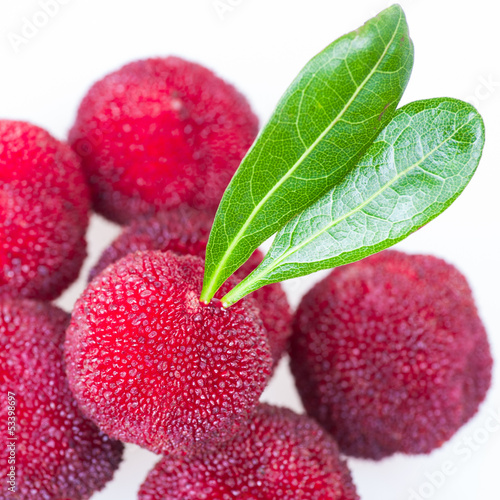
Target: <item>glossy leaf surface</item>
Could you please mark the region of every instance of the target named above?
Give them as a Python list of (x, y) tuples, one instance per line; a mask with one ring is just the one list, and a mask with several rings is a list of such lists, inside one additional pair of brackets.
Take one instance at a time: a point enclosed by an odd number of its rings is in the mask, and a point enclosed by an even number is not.
[(353, 262), (395, 244), (430, 221), (446, 209), (464, 189), (473, 175), (480, 159), (484, 142), (484, 127), (481, 117), (472, 106), (464, 102), (448, 98), (413, 102), (401, 108), (354, 168), (341, 183), (286, 225), (277, 235), (270, 250), (261, 265), (222, 300), (228, 306), (245, 295), (269, 283), (277, 282)]
[(413, 47), (403, 11), (396, 5), (387, 9), (358, 29), (335, 41), (306, 65), (282, 97), (273, 115), (254, 143), (225, 192), (215, 219), (207, 249), (204, 286), (201, 299), (207, 303), (226, 279), (243, 264), (258, 246), (340, 181), (355, 164), (393, 114), (407, 84), (413, 64)]

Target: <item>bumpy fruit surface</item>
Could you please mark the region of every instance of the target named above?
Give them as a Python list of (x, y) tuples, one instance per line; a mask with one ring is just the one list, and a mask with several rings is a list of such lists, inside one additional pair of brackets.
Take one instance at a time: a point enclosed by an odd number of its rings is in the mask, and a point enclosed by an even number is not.
[(184, 203), (214, 212), (226, 187), (257, 133), (258, 122), (245, 98), (233, 87), (202, 66), (174, 57), (166, 57), (133, 62), (95, 83), (81, 103), (76, 121), (69, 135), (70, 143), (81, 156), (90, 184), (96, 211), (117, 223), (126, 223), (141, 215), (149, 214)]
[[(125, 228), (121, 234), (103, 253), (100, 259), (91, 271), (89, 277), (90, 281), (109, 265), (130, 253), (141, 250), (158, 250), (165, 251), (169, 250), (181, 255), (194, 255), (204, 258), (213, 218), (212, 216), (186, 206), (181, 206), (168, 211), (160, 213), (152, 217), (135, 221)], [(291, 322), (292, 316), (286, 295), (279, 283), (269, 285), (258, 290), (251, 295), (256, 302), (260, 310), (260, 315), (267, 334), (275, 367), (286, 351), (291, 331)], [(235, 277), (242, 279), (257, 267), (262, 260), (262, 253), (257, 249), (245, 264), (235, 273)]]
[(411, 454), (426, 453), (440, 446), (474, 415), (490, 384), (492, 362), (486, 333), (477, 312), (470, 289), (464, 277), (452, 266), (434, 257), (386, 251), (359, 262), (336, 269), (305, 296), (297, 311), (291, 350), (291, 367), (305, 407), (337, 440), (342, 451), (348, 455), (377, 459), (399, 452)]
[(272, 362), (268, 344), (257, 309), (251, 299), (227, 310), (223, 309), (217, 300), (206, 306), (199, 302), (203, 272), (203, 260), (193, 256), (178, 256), (170, 252), (149, 251), (132, 254), (114, 263), (93, 280), (75, 305), (66, 341), (67, 372), (71, 387), (83, 411), (112, 437), (138, 444), (158, 453), (189, 453), (233, 437), (253, 412), (270, 375)]
[(129, 254), (139, 251), (153, 250), (170, 251), (180, 255), (193, 255), (204, 258), (207, 244), (213, 220), (213, 216), (204, 212), (183, 205), (173, 209), (159, 213), (153, 216), (136, 220), (124, 228), (120, 235), (105, 249), (98, 261), (89, 273), (89, 282), (103, 271), (106, 267)]
[(0, 296), (23, 297), (50, 300), (55, 298), (76, 279), (86, 254), (85, 232), (88, 224), (88, 213), (90, 206), (90, 197), (79, 159), (69, 146), (58, 141), (42, 128), (23, 122), (0, 120)]
[[(5, 424), (3, 439), (4, 452), (0, 454), (0, 467), (4, 475), (0, 499), (31, 500), (35, 499), (52, 500), (68, 499), (75, 500), (86, 500), (110, 480), (121, 459), (123, 444), (108, 438), (89, 420), (83, 417), (69, 389), (64, 371), (63, 354), (64, 333), (70, 316), (54, 306), (27, 300), (3, 299), (0, 303), (0, 418)], [(6, 475), (11, 466), (15, 467), (14, 491), (8, 491)]]
[(167, 457), (163, 458), (150, 473), (140, 489), (139, 500), (228, 500), (234, 499), (251, 500), (354, 500), (358, 499), (350, 474), (344, 461), (340, 459), (336, 443), (312, 419), (295, 414), (289, 410), (262, 404), (246, 429), (220, 449), (207, 451), (204, 455), (191, 458), (178, 459)]

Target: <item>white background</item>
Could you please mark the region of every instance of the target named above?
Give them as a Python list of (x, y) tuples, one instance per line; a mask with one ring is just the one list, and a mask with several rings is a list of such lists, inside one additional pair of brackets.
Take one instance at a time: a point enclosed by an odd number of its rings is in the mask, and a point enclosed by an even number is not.
[[(390, 3), (383, 0), (336, 1), (330, 0), (219, 0), (219, 13), (213, 0), (65, 0), (54, 17), (15, 50), (12, 35), (21, 35), (25, 19), (43, 21), (39, 0), (2, 0), (0, 4), (0, 117), (30, 121), (47, 129), (60, 138), (65, 138), (83, 94), (96, 79), (130, 61), (143, 57), (174, 54), (202, 63), (236, 85), (246, 94), (264, 124), (284, 90), (307, 60), (339, 36), (358, 27)], [(398, 246), (403, 250), (436, 254), (454, 264), (469, 278), (490, 337), (495, 358), (500, 361), (499, 283), (498, 192), (500, 188), (500, 62), (498, 30), (499, 11), (494, 1), (401, 0), (415, 45), (414, 72), (402, 103), (429, 97), (451, 96), (474, 102), (485, 119), (487, 136), (485, 150), (478, 172), (462, 196), (443, 215)], [(349, 460), (362, 500), (470, 499), (497, 500), (500, 496), (500, 426), (490, 427), (494, 414), (500, 419), (500, 391), (497, 366), (494, 385), (478, 415), (448, 443), (430, 456), (412, 457), (397, 456), (378, 463)], [(157, 457), (136, 447), (127, 447), (126, 458), (114, 480), (94, 500), (131, 500)], [(262, 399), (301, 410), (285, 359)], [(118, 228), (95, 217), (91, 223), (89, 256), (82, 277), (105, 247), (118, 233)], [(293, 306), (319, 276), (314, 276), (285, 284)], [(83, 277), (58, 303), (69, 312), (84, 283)], [(439, 471), (448, 466), (453, 471), (444, 480)]]

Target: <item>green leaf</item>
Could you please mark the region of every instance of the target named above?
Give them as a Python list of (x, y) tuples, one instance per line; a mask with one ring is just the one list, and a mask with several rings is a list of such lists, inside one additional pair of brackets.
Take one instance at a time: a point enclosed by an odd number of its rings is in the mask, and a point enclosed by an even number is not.
[(355, 31), (340, 38), (311, 60), (302, 70), (281, 99), (273, 115), (242, 162), (225, 193), (216, 216), (208, 244), (202, 300), (208, 302), (226, 279), (241, 266), (261, 243), (274, 234), (294, 216), (313, 203), (342, 179), (355, 164), (393, 114), (408, 81), (413, 63), (413, 47), (403, 11), (396, 5), (387, 9)]
[(277, 235), (270, 250), (259, 267), (222, 299), (225, 306), (229, 306), (247, 294), (269, 283), (277, 282), (353, 262), (393, 245), (424, 225), (441, 213), (459, 196), (473, 175), (480, 159), (484, 142), (484, 127), (481, 117), (470, 104), (450, 98), (443, 98), (413, 102), (401, 108), (354, 168), (341, 183), (285, 226)]

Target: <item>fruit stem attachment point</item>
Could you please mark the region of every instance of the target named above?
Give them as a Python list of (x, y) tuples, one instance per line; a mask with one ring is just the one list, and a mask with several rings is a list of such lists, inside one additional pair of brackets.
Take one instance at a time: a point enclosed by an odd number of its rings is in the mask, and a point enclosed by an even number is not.
[(214, 294), (207, 290), (208, 289), (203, 288), (200, 297), (200, 302), (206, 304), (204, 305), (208, 305), (213, 297)]
[(229, 307), (251, 293), (272, 282), (271, 280), (266, 283), (264, 278), (269, 270), (268, 267), (263, 266), (264, 261), (245, 278), (226, 294), (221, 300), (225, 308)]

